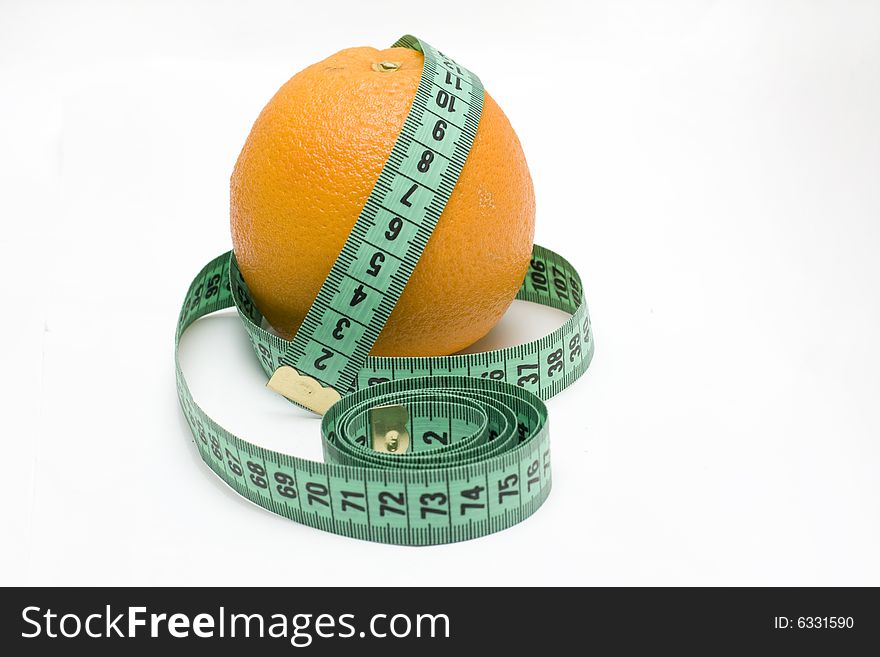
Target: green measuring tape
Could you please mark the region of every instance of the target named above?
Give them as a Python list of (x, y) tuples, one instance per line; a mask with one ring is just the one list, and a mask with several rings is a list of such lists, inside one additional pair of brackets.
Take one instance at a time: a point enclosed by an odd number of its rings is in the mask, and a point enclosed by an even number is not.
[[(541, 339), (510, 348), (440, 357), (375, 357), (368, 355), (419, 259), (457, 181), (478, 127), (484, 89), (475, 75), (423, 41), (407, 35), (393, 45), (423, 52), (424, 67), (413, 105), (382, 172), (348, 238), (293, 340), (287, 341), (266, 330), (231, 251), (209, 262), (190, 284), (179, 318), (174, 342), (178, 396), (203, 461), (235, 491), (264, 508), (304, 524), (343, 535), (387, 543), (426, 545), (470, 539), (509, 527), (533, 513), (550, 493), (551, 469), (545, 400), (565, 388), (587, 369), (593, 354), (593, 339), (580, 276), (564, 258), (537, 244), (517, 298), (557, 308), (572, 314), (562, 326)], [(180, 367), (178, 351), (181, 334), (201, 316), (235, 305), (271, 387), (298, 405), (322, 414), (323, 464), (268, 450), (231, 434), (209, 417), (194, 401)]]

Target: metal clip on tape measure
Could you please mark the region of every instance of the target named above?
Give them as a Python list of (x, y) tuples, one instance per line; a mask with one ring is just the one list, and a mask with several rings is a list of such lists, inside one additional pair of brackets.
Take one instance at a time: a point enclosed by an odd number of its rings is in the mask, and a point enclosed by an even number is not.
[[(404, 288), (457, 181), (478, 127), (484, 92), (478, 77), (424, 42), (407, 35), (393, 45), (423, 52), (425, 64), (412, 108), (372, 192), (298, 332), (290, 342), (261, 328), (261, 319), (231, 251), (208, 262), (189, 287), (179, 318), (174, 342), (178, 396), (203, 461), (234, 490), (263, 508), (310, 526), (351, 537), (408, 545), (428, 545), (474, 538), (509, 527), (533, 513), (546, 498), (552, 485), (545, 400), (565, 388), (587, 369), (593, 354), (593, 339), (581, 281), (571, 264), (555, 253), (536, 244), (529, 270), (516, 297), (572, 313), (564, 325), (541, 339), (514, 347), (481, 353), (425, 358), (368, 356), (371, 349)], [(179, 365), (179, 337), (197, 318), (235, 304), (271, 387), (301, 406), (322, 414), (323, 464), (264, 449), (226, 432), (194, 402)]]

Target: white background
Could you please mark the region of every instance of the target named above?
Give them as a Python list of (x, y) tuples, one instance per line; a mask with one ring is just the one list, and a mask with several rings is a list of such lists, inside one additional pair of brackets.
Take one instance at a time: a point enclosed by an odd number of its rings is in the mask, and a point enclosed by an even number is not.
[[(880, 265), (880, 4), (865, 2), (457, 2), (151, 2), (0, 2), (0, 245), (3, 269), (0, 584), (29, 584), (880, 584)], [(464, 544), (419, 549), (368, 544), (296, 525), (239, 499), (201, 463), (176, 402), (171, 345), (179, 304), (191, 278), (207, 260), (229, 248), (228, 179), (238, 152), (260, 108), (285, 80), (309, 64), (350, 45), (386, 46), (408, 31), (423, 37), (477, 72), (519, 132), (534, 178), (538, 203), (537, 241), (571, 258), (584, 278), (598, 346), (594, 363), (584, 379), (550, 402), (555, 487), (546, 505), (531, 519), (508, 531)], [(201, 321), (185, 336), (182, 357), (196, 399), (229, 430), (269, 446), (320, 458), (318, 423), (267, 390), (238, 319), (228, 314)], [(517, 304), (488, 342), (514, 343), (557, 326), (560, 315)]]

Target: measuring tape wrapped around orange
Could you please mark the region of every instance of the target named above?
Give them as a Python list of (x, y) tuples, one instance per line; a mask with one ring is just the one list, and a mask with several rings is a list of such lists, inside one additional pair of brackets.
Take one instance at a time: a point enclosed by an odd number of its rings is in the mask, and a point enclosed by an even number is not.
[[(424, 357), (374, 356), (370, 354), (424, 250), (458, 180), (477, 131), (484, 100), (483, 86), (475, 75), (423, 41), (407, 35), (393, 45), (424, 53), (424, 66), (412, 106), (390, 154), (349, 235), (301, 324), (290, 341), (263, 327), (263, 319), (232, 251), (210, 261), (191, 282), (180, 313), (174, 342), (178, 397), (203, 461), (235, 491), (264, 508), (304, 524), (347, 536), (395, 544), (426, 545), (470, 539), (509, 527), (533, 513), (547, 497), (552, 483), (546, 400), (568, 386), (587, 369), (593, 354), (593, 338), (580, 276), (564, 258), (537, 244), (516, 298), (557, 308), (572, 315), (563, 325), (541, 339), (513, 347), (479, 353)], [(201, 316), (235, 305), (271, 387), (299, 406), (323, 415), (321, 430), (325, 462), (315, 462), (269, 450), (230, 434), (195, 403), (182, 372), (177, 352), (182, 332)]]

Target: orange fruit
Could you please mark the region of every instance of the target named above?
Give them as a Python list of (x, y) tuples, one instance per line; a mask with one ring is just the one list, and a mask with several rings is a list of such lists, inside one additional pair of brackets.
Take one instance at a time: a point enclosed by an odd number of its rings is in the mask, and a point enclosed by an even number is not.
[[(231, 225), (234, 253), (259, 310), (278, 333), (289, 340), (300, 325), (353, 226), (390, 153), (413, 102), (423, 66), (423, 54), (404, 48), (380, 50), (365, 47), (346, 49), (298, 73), (281, 87), (259, 115), (244, 145), (231, 178)], [(371, 352), (375, 355), (412, 356), (446, 355), (467, 347), (485, 335), (507, 310), (526, 274), (533, 243), (535, 206), (532, 182), (518, 138), (501, 110), (487, 92), (476, 136), (458, 182), (409, 281)]]

